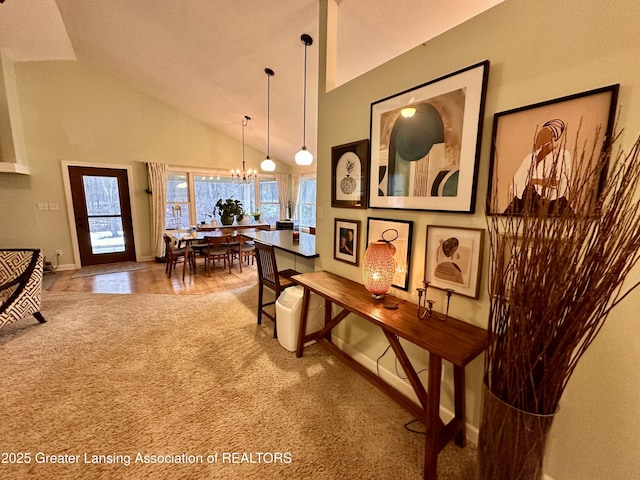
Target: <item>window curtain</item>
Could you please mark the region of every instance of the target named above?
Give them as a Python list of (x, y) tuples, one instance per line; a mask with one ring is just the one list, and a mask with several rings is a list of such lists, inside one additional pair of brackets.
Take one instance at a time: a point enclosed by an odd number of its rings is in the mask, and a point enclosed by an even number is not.
[(292, 208), (292, 216), (296, 216), (297, 213), (296, 206), (297, 208), (299, 189), (300, 181), (302, 174), (292, 174), (292, 190), (291, 194)]
[(148, 182), (150, 197), (151, 227), (152, 253), (158, 258), (164, 257), (164, 244), (163, 235), (165, 231), (166, 190), (168, 166), (166, 164), (154, 163), (147, 163)]
[(278, 188), (280, 211), (280, 219), (284, 219), (287, 218), (287, 207), (289, 200), (288, 175), (284, 174), (275, 174), (276, 181)]

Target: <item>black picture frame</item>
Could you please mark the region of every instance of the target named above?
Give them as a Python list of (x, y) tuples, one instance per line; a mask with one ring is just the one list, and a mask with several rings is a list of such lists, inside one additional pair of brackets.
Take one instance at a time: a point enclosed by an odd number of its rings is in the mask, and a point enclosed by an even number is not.
[[(586, 149), (584, 158), (579, 149), (584, 148), (596, 152), (592, 159), (595, 163), (603, 158), (597, 152), (604, 152), (609, 147), (613, 132), (619, 83), (500, 112), (494, 115), (489, 181), (487, 193), (486, 210), (489, 215), (521, 215), (524, 204), (523, 196), (528, 195), (539, 196), (540, 200), (526, 207), (531, 214), (535, 214), (536, 205), (545, 202), (563, 202), (570, 207), (570, 201), (563, 195), (568, 191), (572, 172), (577, 171), (586, 175), (595, 166), (576, 163), (592, 157)], [(596, 195), (595, 202), (607, 171), (603, 168), (601, 178), (594, 178)], [(553, 178), (553, 187), (545, 186), (537, 177)], [(545, 130), (552, 132), (546, 144), (539, 146), (544, 140), (540, 140)], [(549, 153), (544, 154), (545, 145), (551, 145)], [(590, 212), (574, 212), (579, 215), (588, 215)], [(535, 158), (537, 164), (531, 165)], [(560, 156), (562, 161), (558, 167)]]
[[(382, 239), (391, 242), (395, 248), (394, 260), (396, 264), (396, 271), (393, 279), (392, 286), (408, 292), (409, 287), (412, 245), (413, 221), (385, 219), (385, 218), (368, 217), (367, 222), (367, 246), (372, 242)], [(396, 236), (393, 230), (397, 231), (397, 238)]]
[(489, 60), (478, 63), (410, 89), (375, 102), (371, 103), (370, 120), (371, 160), (370, 164), (369, 203), (370, 208), (385, 208), (473, 213), (475, 209), (478, 169), (489, 67)]
[(345, 208), (367, 208), (368, 204), (370, 152), (369, 139), (365, 139), (333, 147), (331, 155), (332, 161), (331, 171), (332, 175), (332, 207)]
[(359, 257), (360, 231), (361, 221), (336, 218), (334, 220), (334, 259), (355, 266), (359, 266)]

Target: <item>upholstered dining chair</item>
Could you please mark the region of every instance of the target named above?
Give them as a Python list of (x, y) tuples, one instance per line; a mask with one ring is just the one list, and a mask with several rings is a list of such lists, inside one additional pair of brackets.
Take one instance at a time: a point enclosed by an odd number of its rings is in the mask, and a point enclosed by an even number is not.
[[(257, 320), (258, 325), (262, 323), (262, 314), (274, 321), (274, 338), (277, 338), (277, 325), (275, 311), (273, 315), (264, 308), (268, 306), (274, 305), (280, 294), (287, 288), (296, 285), (291, 279), (291, 276), (301, 273), (293, 269), (289, 269), (278, 271), (274, 247), (255, 240), (255, 253), (258, 271), (258, 282), (259, 286)], [(264, 287), (268, 287), (275, 292), (275, 299), (270, 302), (264, 303)]]
[(215, 265), (215, 260), (223, 260), (223, 265), (225, 269), (228, 268), (228, 272), (231, 273), (231, 258), (228, 245), (229, 243), (229, 236), (227, 236), (223, 239), (218, 237), (205, 237), (204, 243), (206, 247), (202, 252), (205, 260), (205, 271), (210, 275), (211, 268)]
[(191, 252), (185, 260), (186, 248), (179, 248), (173, 247), (172, 243), (172, 239), (166, 234), (163, 235), (165, 245), (166, 263), (165, 272), (169, 278), (171, 276), (172, 272), (176, 265), (179, 260), (184, 261), (188, 261), (190, 269), (194, 269), (193, 254), (192, 256)]
[(45, 323), (46, 321), (40, 311), (42, 291), (44, 258), (41, 249), (1, 249), (0, 254), (0, 328), (26, 317), (32, 315), (41, 323)]

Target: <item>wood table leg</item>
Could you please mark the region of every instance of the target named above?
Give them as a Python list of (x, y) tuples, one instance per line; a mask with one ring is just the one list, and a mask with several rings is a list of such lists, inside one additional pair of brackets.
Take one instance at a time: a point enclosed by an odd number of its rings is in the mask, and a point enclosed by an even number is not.
[(301, 310), (300, 328), (298, 334), (298, 340), (296, 353), (296, 357), (298, 358), (302, 357), (303, 353), (304, 345), (304, 338), (306, 334), (306, 327), (308, 318), (308, 314), (310, 295), (310, 289), (304, 288), (303, 296), (303, 300)]
[(454, 392), (455, 414), (456, 419), (461, 422), (461, 430), (456, 435), (455, 442), (458, 446), (463, 447), (466, 445), (466, 432), (465, 411), (466, 407), (465, 390), (465, 372), (464, 367), (454, 366)]
[(429, 480), (437, 480), (437, 465), (438, 449), (440, 434), (442, 430), (442, 422), (439, 415), (441, 387), (441, 380), (442, 358), (430, 352), (429, 359), (428, 390), (427, 401), (427, 406), (425, 413), (426, 436), (425, 445), (424, 479)]

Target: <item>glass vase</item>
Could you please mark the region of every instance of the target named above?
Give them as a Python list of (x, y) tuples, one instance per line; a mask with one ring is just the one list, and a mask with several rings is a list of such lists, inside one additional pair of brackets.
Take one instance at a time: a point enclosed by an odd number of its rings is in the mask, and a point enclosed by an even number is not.
[(478, 448), (479, 480), (541, 480), (543, 476), (543, 468), (548, 436), (555, 414), (543, 415), (523, 411), (506, 403), (493, 394), (485, 384), (483, 395), (483, 405)]

